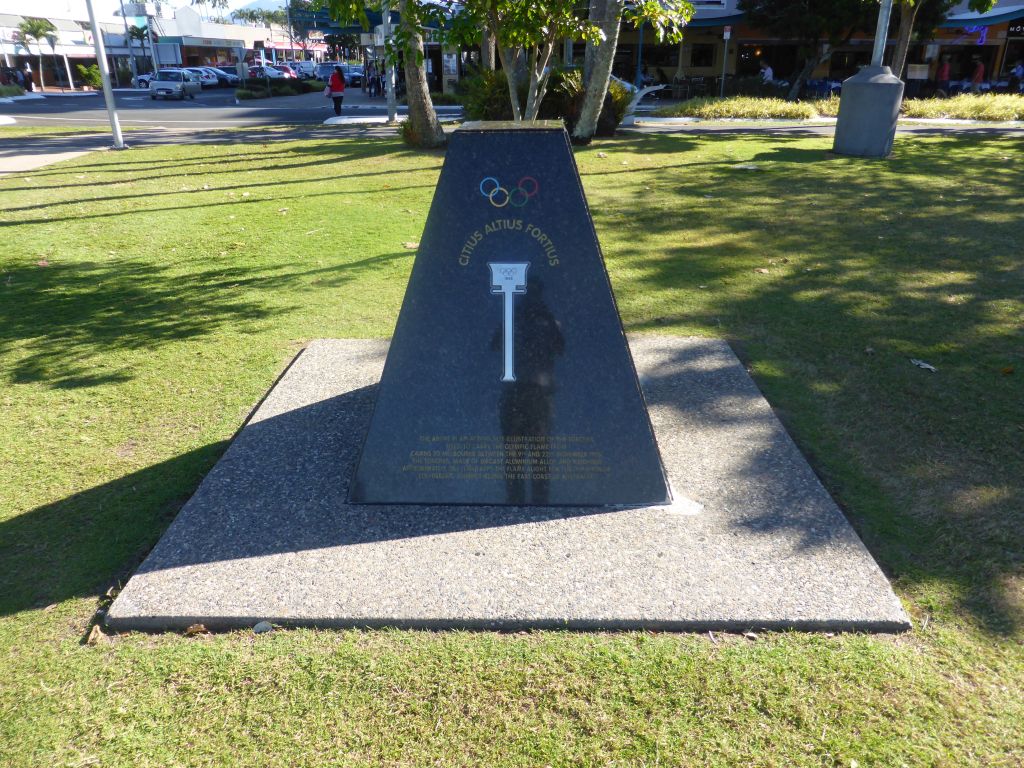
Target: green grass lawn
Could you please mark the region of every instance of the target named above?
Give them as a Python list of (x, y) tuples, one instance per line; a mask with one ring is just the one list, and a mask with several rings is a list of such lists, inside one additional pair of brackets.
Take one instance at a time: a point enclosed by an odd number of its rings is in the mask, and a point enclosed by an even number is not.
[[(410, 153), (397, 140), (337, 138), (289, 143), (278, 132), (262, 144), (184, 145), (92, 155), (0, 181), (0, 435), (0, 766), (597, 765), (1020, 766), (1024, 757), (1024, 268), (1020, 191), (1024, 178), (1018, 137), (898, 138), (893, 160), (880, 162), (830, 157), (830, 139), (759, 136), (629, 136), (581, 150), (577, 156), (627, 330), (728, 338), (887, 574), (916, 624), (900, 637), (764, 633), (757, 637), (549, 632), (519, 634), (303, 630), (190, 637), (134, 634), (81, 643), (108, 587), (126, 579), (227, 445), (234, 431), (300, 347), (314, 337), (388, 337), (393, 327), (419, 238), (443, 155)], [(909, 358), (926, 359), (938, 373), (914, 367)]]

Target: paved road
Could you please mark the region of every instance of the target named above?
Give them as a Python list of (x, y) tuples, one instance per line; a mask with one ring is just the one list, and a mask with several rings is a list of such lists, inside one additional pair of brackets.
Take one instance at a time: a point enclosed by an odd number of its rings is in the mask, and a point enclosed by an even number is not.
[[(319, 124), (333, 114), (331, 103), (319, 93), (235, 103), (234, 91), (227, 89), (211, 89), (185, 101), (151, 100), (146, 91), (114, 91), (120, 120), (126, 126), (162, 127), (172, 129), (215, 129), (290, 124)], [(19, 125), (52, 125), (102, 127), (108, 123), (104, 102), (100, 94), (70, 96), (50, 95), (43, 99), (24, 100), (0, 105), (0, 115), (12, 116)], [(370, 99), (357, 89), (351, 89), (346, 97), (344, 115), (386, 116), (386, 106), (382, 99)]]
[[(216, 89), (199, 94), (193, 101), (152, 101), (146, 91), (117, 91), (115, 95), (122, 125), (132, 129), (124, 133), (129, 146), (148, 146), (171, 143), (195, 143), (257, 140), (263, 142), (306, 138), (317, 135), (344, 133), (351, 135), (395, 135), (392, 127), (356, 125), (322, 127), (324, 119), (333, 115), (331, 104), (320, 93), (236, 103), (233, 91)], [(98, 95), (58, 96), (0, 104), (0, 114), (15, 118), (15, 124), (33, 126), (70, 126), (94, 129), (97, 133), (5, 138), (0, 133), (0, 174), (28, 172), (34, 168), (111, 146), (108, 121), (102, 96)], [(624, 130), (645, 133), (814, 135), (831, 137), (835, 126), (794, 123), (707, 123), (640, 125)], [(930, 135), (962, 132), (1024, 136), (1024, 126), (903, 124), (898, 132)], [(371, 100), (358, 89), (351, 89), (345, 99), (344, 116), (352, 118), (383, 118), (387, 108), (381, 98)], [(236, 129), (230, 135), (216, 132), (225, 128)], [(267, 132), (267, 128), (276, 126), (281, 129)]]

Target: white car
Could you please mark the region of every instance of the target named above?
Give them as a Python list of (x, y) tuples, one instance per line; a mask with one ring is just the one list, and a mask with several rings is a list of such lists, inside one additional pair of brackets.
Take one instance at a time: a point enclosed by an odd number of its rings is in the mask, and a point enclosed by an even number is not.
[(149, 86), (150, 98), (154, 100), (159, 96), (165, 98), (176, 98), (183, 101), (186, 97), (194, 99), (195, 93), (200, 92), (202, 87), (198, 79), (190, 71), (181, 69), (161, 69), (150, 81)]
[(266, 65), (257, 65), (248, 67), (248, 76), (251, 78), (265, 77), (271, 79), (282, 79), (286, 78), (286, 74), (276, 69), (268, 64)]
[(316, 68), (316, 62), (312, 61), (287, 61), (286, 64), (292, 68), (300, 79), (306, 79), (311, 78), (314, 76)]
[(184, 69), (198, 78), (202, 88), (214, 88), (218, 86), (218, 78), (214, 73), (203, 67), (188, 67)]

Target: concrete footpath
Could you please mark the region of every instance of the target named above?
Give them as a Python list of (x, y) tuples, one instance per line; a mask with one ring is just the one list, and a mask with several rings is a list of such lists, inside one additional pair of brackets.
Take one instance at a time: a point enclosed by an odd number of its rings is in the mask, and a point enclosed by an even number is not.
[(109, 134), (76, 134), (28, 137), (16, 139), (4, 139), (0, 133), (0, 177), (13, 174), (26, 173), (50, 164), (76, 158), (94, 151), (110, 148), (112, 142)]

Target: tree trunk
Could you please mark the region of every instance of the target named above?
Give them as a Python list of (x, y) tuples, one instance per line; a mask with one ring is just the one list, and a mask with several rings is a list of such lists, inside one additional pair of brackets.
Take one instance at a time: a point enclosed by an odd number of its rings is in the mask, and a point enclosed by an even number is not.
[[(496, 45), (497, 50), (507, 82), (514, 121), (522, 121), (522, 115), (518, 95), (518, 85), (521, 71), (520, 64), (522, 49), (511, 49), (501, 45)], [(493, 32), (501, 27), (499, 22), (496, 11), (492, 7), (489, 12), (490, 28)]]
[[(588, 18), (592, 23), (600, 25), (605, 17), (606, 7), (608, 0), (590, 0), (588, 11)], [(583, 73), (583, 80), (584, 86), (589, 79), (593, 66), (596, 48), (595, 44), (588, 40), (585, 46)]]
[(554, 39), (549, 39), (540, 50), (534, 48), (531, 52), (529, 58), (530, 79), (526, 111), (524, 120), (536, 120), (538, 115), (540, 106), (546, 93), (546, 89), (549, 76), (547, 69), (554, 46)]
[(490, 28), (486, 27), (483, 32), (481, 38), (481, 66), (484, 71), (493, 71), (495, 68), (496, 44), (496, 39)]
[(588, 40), (586, 46), (584, 76), (583, 80), (584, 98), (579, 118), (574, 128), (572, 137), (575, 142), (587, 143), (593, 138), (606, 96), (620, 29), (620, 19), (625, 0), (592, 0), (590, 8), (593, 15), (597, 6), (596, 17), (599, 21), (598, 25), (604, 33), (606, 39), (598, 45)]
[(41, 92), (45, 90), (44, 74), (44, 70), (43, 55), (40, 45), (39, 60), (39, 72), (40, 88)]
[[(410, 24), (405, 31), (407, 41), (403, 51), (406, 80), (406, 95), (408, 111), (408, 122), (406, 135), (413, 145), (422, 148), (431, 148), (444, 146), (446, 142), (445, 134), (437, 118), (430, 96), (424, 64), (424, 47), (422, 37), (417, 30)], [(409, 24), (412, 19), (408, 5), (414, 0), (399, 0), (400, 24)]]
[(816, 55), (812, 54), (805, 60), (805, 64), (792, 85), (786, 99), (790, 101), (796, 101), (799, 97), (801, 88), (803, 84), (810, 76), (816, 67), (830, 59), (833, 47), (829, 46), (828, 50), (823, 53)]
[(923, 0), (918, 0), (914, 3), (902, 2), (898, 5), (900, 9), (900, 22), (897, 41), (893, 56), (891, 67), (893, 74), (900, 78), (902, 78), (917, 13)]

